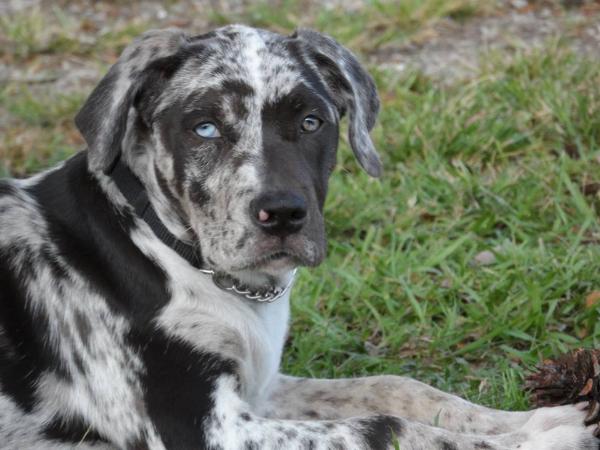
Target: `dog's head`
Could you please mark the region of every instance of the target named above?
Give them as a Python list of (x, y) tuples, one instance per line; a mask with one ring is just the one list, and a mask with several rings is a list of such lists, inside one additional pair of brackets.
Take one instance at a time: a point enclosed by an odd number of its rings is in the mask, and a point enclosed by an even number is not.
[(297, 265), (317, 266), (325, 255), (325, 236), (322, 212), (330, 174), (335, 164), (340, 116), (349, 116), (349, 142), (360, 164), (370, 175), (378, 176), (382, 168), (368, 133), (375, 123), (379, 105), (374, 83), (352, 54), (332, 39), (316, 32), (301, 29), (289, 37), (242, 26), (229, 26), (207, 34), (191, 37), (178, 30), (150, 31), (128, 47), (93, 92), (75, 120), (88, 145), (90, 171), (108, 171), (121, 155), (131, 165), (142, 167), (142, 182), (155, 184), (183, 223), (191, 229), (209, 266), (234, 275), (257, 271), (273, 275)]

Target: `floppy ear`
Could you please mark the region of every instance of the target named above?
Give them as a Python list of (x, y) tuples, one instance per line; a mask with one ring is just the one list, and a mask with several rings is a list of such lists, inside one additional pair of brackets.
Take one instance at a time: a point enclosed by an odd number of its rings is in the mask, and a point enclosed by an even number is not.
[(374, 177), (380, 177), (382, 170), (381, 162), (369, 134), (375, 123), (379, 109), (379, 101), (375, 85), (372, 78), (362, 67), (355, 56), (332, 38), (311, 30), (299, 29), (290, 37), (298, 39), (302, 43), (303, 53), (317, 70), (330, 91), (341, 116), (347, 111), (349, 119), (349, 139), (351, 147), (360, 164), (368, 174)]
[(75, 123), (88, 145), (88, 168), (93, 171), (109, 171), (120, 155), (122, 142), (126, 131), (129, 113), (135, 97), (143, 83), (143, 78), (147, 68), (154, 62), (174, 54), (186, 40), (186, 36), (181, 30), (173, 29), (147, 31), (125, 49), (117, 61), (93, 91), (75, 118)]

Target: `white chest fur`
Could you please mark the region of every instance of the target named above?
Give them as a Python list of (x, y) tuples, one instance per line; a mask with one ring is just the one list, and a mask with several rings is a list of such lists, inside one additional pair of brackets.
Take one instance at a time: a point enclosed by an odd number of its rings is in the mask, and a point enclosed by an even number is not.
[(174, 251), (163, 244), (142, 227), (131, 236), (135, 243), (160, 264), (168, 275), (171, 299), (157, 318), (158, 325), (168, 334), (176, 338), (185, 340), (200, 351), (211, 352), (232, 360), (237, 364), (242, 386), (242, 396), (251, 404), (259, 402), (264, 394), (269, 383), (277, 373), (289, 322), (289, 293), (272, 303), (261, 304), (241, 298), (218, 288), (209, 277), (199, 272), (178, 256)]
[(168, 333), (185, 340), (199, 350), (211, 352), (233, 360), (237, 363), (242, 385), (242, 395), (251, 405), (260, 402), (270, 382), (278, 372), (281, 355), (287, 331), (289, 318), (289, 300), (288, 295), (271, 304), (256, 304), (225, 292), (213, 285), (211, 279), (205, 279), (197, 283), (193, 288), (188, 284), (186, 289), (181, 289), (182, 284), (178, 282), (179, 288), (174, 288), (174, 294), (169, 305), (165, 308), (158, 320)]
[(272, 303), (264, 304), (253, 303), (249, 305), (255, 312), (262, 326), (262, 331), (268, 344), (268, 351), (263, 353), (262, 359), (264, 367), (263, 371), (266, 377), (258, 392), (259, 396), (264, 391), (274, 375), (278, 372), (280, 364), (282, 352), (288, 330), (290, 313), (289, 292), (283, 297)]

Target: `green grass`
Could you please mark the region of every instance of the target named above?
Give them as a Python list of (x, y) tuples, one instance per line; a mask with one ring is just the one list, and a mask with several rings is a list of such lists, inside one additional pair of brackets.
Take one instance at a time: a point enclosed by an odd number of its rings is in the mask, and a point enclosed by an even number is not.
[(95, 25), (89, 23), (75, 15), (69, 14), (55, 6), (43, 11), (37, 8), (0, 17), (0, 53), (0, 57), (10, 63), (24, 63), (30, 65), (36, 62), (36, 57), (53, 55), (59, 58), (67, 56), (85, 57), (108, 64), (113, 62), (127, 44), (135, 37), (149, 29), (160, 26), (156, 21), (135, 18), (129, 21), (118, 21), (110, 27), (93, 31)]
[(0, 107), (5, 111), (11, 124), (3, 135), (0, 150), (0, 176), (11, 174), (21, 176), (40, 170), (69, 156), (83, 145), (83, 140), (74, 129), (73, 118), (85, 98), (82, 92), (61, 93), (57, 92), (41, 92), (22, 85), (10, 85), (0, 89)]
[[(388, 44), (397, 44), (428, 30), (440, 20), (446, 18), (463, 20), (493, 11), (495, 0), (408, 0), (399, 2), (395, 0), (370, 0), (349, 11), (345, 4), (325, 8), (317, 1), (284, 0), (273, 1), (250, 2), (241, 12), (233, 13), (224, 10), (199, 8), (213, 26), (238, 22), (288, 33), (301, 26), (306, 26), (327, 32), (359, 51), (371, 51)], [(90, 34), (90, 29), (96, 27), (93, 23), (55, 7), (42, 10), (36, 8), (0, 17), (0, 41), (7, 44), (0, 47), (0, 56), (8, 57), (14, 61), (27, 61), (39, 54), (97, 55), (111, 50), (119, 52), (134, 37), (149, 28), (163, 26), (158, 20), (149, 18), (118, 21), (111, 27)], [(176, 2), (168, 2), (164, 6), (168, 11)]]
[(296, 0), (282, 0), (276, 8), (269, 2), (264, 0), (250, 4), (241, 14), (228, 14), (214, 10), (211, 17), (215, 24), (221, 25), (238, 22), (273, 29), (286, 34), (301, 26), (309, 27), (326, 32), (358, 51), (372, 51), (389, 44), (397, 44), (426, 30), (443, 18), (451, 18), (462, 20), (491, 11), (494, 0), (409, 0), (405, 1), (385, 0), (374, 0), (353, 9), (342, 6), (323, 8), (319, 2), (304, 2)]
[[(372, 181), (359, 172), (347, 149), (342, 149), (341, 166), (333, 178), (326, 214), (330, 240), (330, 253), (327, 263), (313, 272), (305, 271), (295, 291), (295, 313), (290, 350), (286, 353), (285, 368), (294, 373), (319, 376), (342, 376), (384, 372), (408, 374), (486, 404), (513, 409), (527, 405), (521, 388), (523, 372), (544, 357), (578, 346), (598, 346), (600, 334), (597, 306), (586, 307), (586, 296), (598, 288), (600, 278), (597, 213), (600, 205), (598, 194), (584, 196), (582, 188), (600, 179), (600, 64), (579, 57), (553, 44), (542, 51), (517, 56), (509, 62), (490, 62), (479, 79), (442, 87), (417, 74), (404, 76), (382, 73), (377, 77), (384, 102), (380, 126), (373, 132), (387, 168), (382, 181)], [(488, 266), (474, 263), (475, 255), (486, 250), (494, 252), (497, 260)], [(577, 148), (577, 160), (568, 155), (564, 148)]]
[[(589, 294), (600, 289), (600, 228), (598, 221), (600, 198), (595, 183), (600, 183), (600, 64), (570, 52), (561, 42), (550, 42), (541, 50), (512, 55), (492, 54), (484, 57), (479, 77), (443, 86), (417, 72), (398, 74), (373, 67), (382, 99), (380, 123), (372, 133), (387, 169), (379, 182), (361, 173), (343, 142), (326, 209), (330, 253), (325, 263), (315, 270), (303, 270), (293, 294), (294, 319), (282, 367), (293, 374), (323, 377), (355, 376), (382, 373), (406, 374), (488, 405), (516, 410), (528, 406), (522, 388), (523, 373), (542, 358), (579, 346), (598, 346), (600, 338), (600, 305), (586, 303)], [(329, 31), (361, 53), (386, 45), (418, 38), (421, 32), (444, 16), (466, 21), (485, 12), (488, 3), (463, 0), (445, 1), (372, 2), (358, 11), (320, 10), (314, 4), (304, 11), (298, 1), (284, 0), (277, 9), (258, 3), (234, 17), (216, 11), (208, 15), (213, 24), (241, 21), (284, 31), (303, 25)], [(71, 122), (85, 94), (81, 91), (41, 94), (37, 87), (10, 83), (0, 87), (0, 110), (6, 123), (0, 144), (0, 172), (21, 175), (33, 172), (73, 153), (82, 143)], [(58, 45), (56, 36), (48, 41), (43, 20), (64, 20), (66, 35), (74, 38), (72, 20), (55, 11), (55, 19), (33, 15), (0, 24), (5, 36), (25, 37), (22, 45), (5, 49), (4, 58), (27, 65), (41, 54), (78, 55), (108, 61), (144, 24), (130, 23), (105, 33), (96, 46)], [(492, 264), (478, 264), (475, 257), (485, 250), (496, 255)]]

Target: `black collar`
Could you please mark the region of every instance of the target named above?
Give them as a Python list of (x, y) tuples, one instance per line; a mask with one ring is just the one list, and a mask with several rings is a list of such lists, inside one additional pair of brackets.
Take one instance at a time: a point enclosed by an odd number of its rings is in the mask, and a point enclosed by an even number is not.
[(166, 227), (159, 218), (156, 213), (148, 198), (147, 192), (142, 184), (129, 168), (120, 159), (109, 174), (123, 195), (134, 209), (137, 215), (145, 221), (150, 227), (156, 236), (166, 245), (171, 248), (194, 267), (200, 268), (202, 264), (202, 259), (199, 251), (195, 245), (186, 243), (174, 236)]

